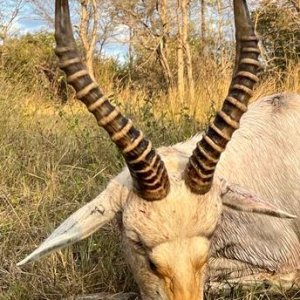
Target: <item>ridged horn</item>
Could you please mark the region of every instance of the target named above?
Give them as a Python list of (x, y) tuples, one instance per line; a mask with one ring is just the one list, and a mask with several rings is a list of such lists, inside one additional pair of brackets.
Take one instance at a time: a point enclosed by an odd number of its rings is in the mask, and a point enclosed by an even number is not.
[(162, 160), (153, 148), (151, 142), (144, 138), (143, 133), (135, 128), (130, 120), (123, 116), (118, 109), (111, 104), (101, 91), (98, 85), (93, 81), (81, 59), (73, 36), (72, 28), (70, 18), (69, 5), (67, 0), (56, 0), (55, 17), (55, 37), (57, 46), (55, 52), (59, 59), (59, 67), (66, 73), (67, 81), (76, 91), (77, 98), (85, 104), (90, 112), (94, 115), (99, 125), (105, 129), (124, 157), (133, 180), (133, 187), (135, 192), (141, 197), (146, 200), (159, 200), (165, 198), (169, 191), (169, 181), (167, 171)]
[(234, 11), (236, 34), (236, 55), (235, 66), (228, 94), (220, 110), (206, 132), (198, 143), (186, 167), (184, 176), (186, 183), (194, 193), (201, 194), (207, 193), (211, 188), (215, 169), (222, 153), (225, 149), (227, 144), (230, 140), (234, 131), (238, 129), (241, 116), (246, 112), (249, 100), (253, 93), (254, 86), (258, 81), (257, 75), (259, 67), (259, 62), (258, 58), (260, 53), (258, 46), (258, 39), (254, 31), (247, 5), (246, 0), (234, 0)]

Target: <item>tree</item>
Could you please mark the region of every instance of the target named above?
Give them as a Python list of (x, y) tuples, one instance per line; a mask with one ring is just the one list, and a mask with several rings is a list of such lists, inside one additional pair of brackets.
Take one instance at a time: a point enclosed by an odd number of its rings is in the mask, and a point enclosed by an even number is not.
[(10, 32), (13, 28), (14, 24), (17, 19), (24, 4), (24, 0), (18, 0), (14, 1), (10, 0), (0, 0), (0, 4), (2, 8), (0, 12), (0, 38), (3, 44), (5, 43), (8, 37)]
[(182, 41), (185, 58), (185, 64), (187, 76), (188, 89), (189, 95), (189, 99), (192, 103), (193, 102), (195, 93), (194, 86), (193, 72), (192, 61), (191, 52), (189, 42), (189, 9), (190, 1), (188, 0), (181, 0), (181, 6), (182, 22), (183, 20), (182, 27)]
[(205, 17), (206, 9), (206, 1), (204, 0), (200, 0), (200, 16), (201, 32), (201, 39), (204, 41), (206, 37), (206, 21)]
[(257, 29), (262, 37), (262, 43), (265, 49), (266, 53), (267, 64), (271, 67), (274, 67), (284, 69), (288, 66), (289, 61), (299, 61), (300, 57), (300, 13), (297, 8), (298, 7), (296, 1), (287, 0), (285, 1), (264, 1), (261, 6), (254, 11), (254, 18), (256, 18)]
[(168, 1), (166, 0), (160, 0), (162, 1), (157, 0), (157, 9), (161, 20), (162, 30), (162, 35), (161, 40), (157, 49), (157, 55), (163, 70), (165, 79), (168, 85), (169, 95), (171, 90), (174, 86), (174, 77), (171, 70), (169, 62), (170, 56), (169, 42), (170, 36), (170, 23), (168, 9)]
[(177, 0), (177, 26), (178, 30), (177, 35), (177, 82), (178, 96), (181, 103), (183, 103), (184, 96), (185, 92), (184, 75), (184, 48), (183, 27), (183, 22), (182, 9), (181, 0)]
[(98, 6), (96, 0), (80, 0), (80, 15), (79, 36), (83, 47), (85, 62), (88, 70), (92, 78), (94, 79), (94, 74), (93, 61), (96, 43), (98, 24)]
[(40, 20), (44, 22), (49, 25), (49, 26), (54, 27), (54, 8), (53, 1), (51, 0), (27, 0), (28, 4), (30, 4), (33, 14)]
[[(71, 6), (72, 16), (75, 20), (74, 24), (78, 23), (74, 27), (76, 35), (79, 39), (86, 64), (93, 77), (95, 72), (93, 64), (94, 55), (96, 51), (101, 56), (104, 46), (113, 35), (115, 30), (114, 18), (117, 16), (111, 1), (99, 0), (78, 0)], [(39, 18), (53, 27), (54, 23), (53, 1), (47, 0), (28, 0), (32, 7), (33, 11), (36, 15)]]
[(139, 61), (138, 55), (145, 55), (144, 59), (147, 61), (156, 59), (161, 68), (162, 74), (164, 81), (164, 85), (169, 92), (173, 88), (174, 82), (174, 77), (171, 70), (170, 61), (169, 40), (170, 42), (170, 11), (169, 2), (166, 0), (151, 0), (145, 1), (127, 0), (127, 1), (115, 0), (115, 6), (119, 16), (119, 24), (121, 23), (129, 29), (130, 35), (130, 58), (133, 59), (134, 54)]

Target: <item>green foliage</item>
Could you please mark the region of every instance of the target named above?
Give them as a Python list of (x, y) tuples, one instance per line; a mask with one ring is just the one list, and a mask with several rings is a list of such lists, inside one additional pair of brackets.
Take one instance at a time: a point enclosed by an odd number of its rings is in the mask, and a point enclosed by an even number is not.
[[(178, 112), (176, 117), (177, 117), (179, 121), (175, 122), (169, 119), (165, 112), (161, 112), (159, 117), (155, 116), (152, 103), (148, 101), (140, 110), (138, 118), (140, 122), (140, 126), (144, 132), (148, 135), (150, 139), (154, 144), (159, 146), (168, 145), (180, 142), (189, 138), (196, 132), (198, 132), (204, 128), (204, 124), (199, 122), (193, 118), (189, 116), (188, 111), (186, 107), (181, 108)], [(179, 122), (180, 126), (177, 126)]]
[(150, 53), (141, 47), (135, 47), (135, 56), (132, 62), (131, 67), (129, 62), (123, 66), (123, 80), (126, 84), (130, 84), (134, 88), (138, 89), (142, 88), (147, 91), (149, 97), (153, 96), (161, 91), (166, 91), (166, 87), (167, 88), (161, 67), (155, 53)]
[[(7, 81), (12, 85), (22, 86), (23, 92), (30, 94), (34, 92), (44, 99), (58, 100), (64, 104), (70, 96), (69, 90), (66, 83), (63, 73), (59, 70), (56, 57), (54, 52), (55, 44), (53, 33), (38, 33), (36, 34), (28, 34), (24, 36), (8, 39), (4, 45), (0, 46), (1, 69), (0, 74), (3, 80)], [(95, 67), (95, 75), (106, 91), (112, 89), (111, 84), (118, 76), (120, 68), (115, 59), (107, 58), (103, 58), (95, 57), (94, 63)]]
[(118, 85), (120, 80), (122, 80), (122, 66), (118, 64), (117, 60), (113, 58), (108, 57), (110, 58), (99, 56), (95, 56), (93, 61), (94, 65), (94, 71), (96, 79), (100, 84), (101, 82), (101, 86), (106, 94), (110, 93), (111, 90), (115, 90)]
[(54, 81), (59, 79), (56, 69), (56, 60), (54, 52), (54, 38), (52, 34), (44, 33), (40, 33), (34, 35), (28, 34), (20, 38), (9, 39), (1, 48), (2, 75), (5, 79), (13, 84), (22, 84), (25, 91), (30, 92), (34, 89), (38, 89), (41, 90), (46, 89), (48, 93), (45, 93), (44, 96), (51, 92), (52, 87), (49, 83), (49, 76)]
[(286, 70), (290, 62), (299, 62), (300, 58), (300, 13), (296, 11), (293, 7), (286, 6), (279, 1), (272, 3), (267, 3), (256, 10), (254, 14), (254, 18), (257, 19), (257, 29), (261, 36), (262, 42), (267, 53), (266, 54), (270, 60), (271, 67), (277, 67), (282, 70)]

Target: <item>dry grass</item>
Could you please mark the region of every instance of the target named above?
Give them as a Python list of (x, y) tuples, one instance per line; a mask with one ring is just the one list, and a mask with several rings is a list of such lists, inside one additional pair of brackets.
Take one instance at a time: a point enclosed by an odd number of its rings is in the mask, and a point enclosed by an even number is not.
[[(96, 196), (104, 187), (110, 178), (122, 168), (122, 160), (119, 154), (102, 131), (98, 129), (92, 117), (80, 106), (73, 102), (64, 107), (37, 98), (36, 93), (29, 95), (24, 94), (21, 86), (12, 87), (4, 82), (0, 82), (2, 93), (0, 97), (0, 228), (0, 299), (60, 299), (84, 293), (128, 291), (137, 290), (122, 258), (115, 224), (109, 225), (89, 239), (40, 261), (20, 269), (15, 264), (32, 250), (64, 219), (72, 212)], [(121, 91), (113, 101), (120, 103), (134, 121), (143, 129), (156, 145), (175, 143), (188, 137), (201, 128), (220, 103), (218, 99), (222, 99), (226, 93), (228, 83), (230, 79), (227, 71), (218, 78), (208, 74), (209, 80), (204, 79), (198, 84), (196, 102), (183, 104), (176, 102), (176, 93), (171, 97), (162, 96), (156, 100), (146, 101), (143, 91), (130, 94), (128, 90)], [(285, 89), (291, 91), (300, 92), (299, 78), (300, 66), (294, 66), (286, 77), (280, 83), (275, 76), (266, 78), (263, 84), (256, 91), (257, 97)], [(271, 299), (265, 294), (252, 291), (242, 297), (236, 292), (228, 299)], [(296, 298), (277, 298), (281, 299), (298, 299)]]

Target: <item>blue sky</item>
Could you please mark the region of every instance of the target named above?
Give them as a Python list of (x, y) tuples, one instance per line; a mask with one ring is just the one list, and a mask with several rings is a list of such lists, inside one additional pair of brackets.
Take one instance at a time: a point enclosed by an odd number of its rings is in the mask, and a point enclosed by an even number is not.
[(27, 4), (22, 7), (22, 8), (17, 19), (15, 20), (14, 25), (12, 31), (13, 34), (18, 34), (16, 35), (24, 34), (28, 32), (35, 32), (49, 29), (48, 26), (34, 15), (32, 7)]
[[(13, 27), (12, 33), (17, 35), (42, 31), (53, 31), (53, 26), (44, 21), (35, 13), (35, 9), (31, 5), (27, 3), (23, 7), (21, 12)], [(125, 59), (128, 53), (128, 45), (119, 41), (111, 41), (105, 45), (104, 52), (107, 56), (112, 56), (119, 59), (122, 63)], [(50, 1), (42, 0), (40, 1), (41, 5), (48, 6), (50, 11), (54, 11), (54, 1), (48, 0)], [(3, 8), (4, 14), (6, 10), (12, 9), (15, 2), (15, 0), (8, 0), (8, 5)], [(117, 30), (118, 38), (122, 40), (126, 40), (126, 33), (122, 30)], [(232, 28), (228, 26), (227, 31), (229, 28), (230, 32), (224, 32), (231, 37), (233, 32), (231, 32)], [(211, 26), (215, 26), (212, 23)], [(41, 1), (46, 1), (44, 3)], [(1, 11), (0, 14), (1, 17)]]
[[(33, 33), (43, 31), (48, 31), (53, 32), (53, 27), (39, 17), (34, 13), (34, 8), (27, 4), (22, 8), (19, 17), (15, 21), (12, 28), (11, 33), (14, 35), (22, 35), (28, 33)], [(120, 62), (124, 61), (128, 51), (127, 45), (119, 42), (111, 41), (105, 45), (104, 50), (104, 55), (111, 56), (117, 58)]]
[(22, 18), (20, 18), (17, 22), (17, 29), (13, 30), (15, 31), (18, 30), (17, 34), (21, 34), (38, 32), (44, 30), (50, 30), (49, 26), (39, 20), (29, 19), (26, 17)]

